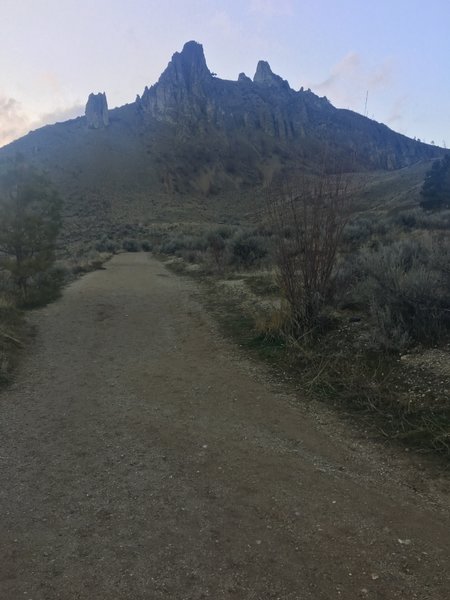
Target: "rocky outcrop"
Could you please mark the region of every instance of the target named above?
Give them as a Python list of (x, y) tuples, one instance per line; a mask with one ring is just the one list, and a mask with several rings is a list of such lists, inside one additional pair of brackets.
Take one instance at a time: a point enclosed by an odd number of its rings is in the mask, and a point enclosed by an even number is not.
[(245, 83), (252, 83), (252, 81), (245, 73), (241, 72), (238, 77), (238, 82)]
[(180, 116), (185, 118), (200, 117), (206, 115), (206, 100), (213, 77), (207, 66), (202, 45), (194, 41), (186, 42), (181, 53), (176, 52), (156, 84), (149, 88), (146, 87), (142, 96), (138, 102), (138, 107), (147, 114), (159, 119), (172, 121), (179, 120)]
[(107, 127), (109, 124), (109, 117), (107, 101), (105, 92), (96, 94), (91, 93), (89, 96), (85, 111), (85, 115), (89, 129), (101, 129)]
[(208, 68), (201, 43), (191, 41), (185, 44), (181, 52), (176, 52), (156, 84), (144, 90), (142, 97), (137, 97), (135, 107), (140, 118), (149, 126), (156, 121), (173, 126), (178, 138), (184, 142), (205, 134), (208, 141), (214, 134), (231, 144), (238, 143), (231, 140), (253, 140), (253, 148), (261, 144), (262, 152), (267, 153), (269, 148), (282, 144), (287, 156), (300, 156), (307, 161), (311, 153), (320, 154), (325, 146), (334, 150), (342, 162), (347, 157), (356, 155), (361, 167), (392, 169), (407, 165), (433, 154), (432, 150), (356, 113), (337, 109), (325, 98), (321, 98), (308, 89), (293, 90), (287, 81), (273, 72), (267, 61), (259, 60), (253, 80), (241, 72), (237, 81), (223, 80), (213, 75)]
[(281, 77), (273, 73), (268, 62), (262, 60), (258, 62), (256, 72), (253, 79), (253, 83), (269, 86), (290, 90), (290, 87), (287, 81), (282, 79)]

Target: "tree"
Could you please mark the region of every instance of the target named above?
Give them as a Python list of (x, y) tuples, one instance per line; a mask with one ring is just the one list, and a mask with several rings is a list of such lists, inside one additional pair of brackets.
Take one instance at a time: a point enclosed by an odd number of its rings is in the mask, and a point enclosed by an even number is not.
[(450, 155), (446, 154), (442, 159), (434, 161), (431, 168), (426, 174), (424, 182), (421, 191), (422, 200), (420, 206), (425, 210), (439, 210), (445, 208), (450, 208)]
[(61, 225), (61, 200), (47, 178), (22, 164), (18, 164), (0, 178), (0, 267), (10, 272), (13, 282), (20, 294), (22, 301), (26, 301), (30, 284), (34, 277), (47, 271), (54, 264), (56, 239)]

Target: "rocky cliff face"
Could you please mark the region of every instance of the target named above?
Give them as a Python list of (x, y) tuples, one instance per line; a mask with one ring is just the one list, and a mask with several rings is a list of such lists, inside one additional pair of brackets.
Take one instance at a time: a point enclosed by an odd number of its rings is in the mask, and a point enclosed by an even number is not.
[(236, 134), (251, 137), (268, 136), (273, 142), (290, 145), (288, 152), (304, 153), (313, 148), (319, 152), (325, 145), (343, 156), (356, 156), (361, 167), (388, 169), (399, 168), (433, 155), (433, 150), (390, 130), (385, 126), (352, 112), (334, 108), (326, 98), (320, 98), (309, 90), (294, 91), (285, 80), (273, 73), (268, 62), (259, 60), (253, 80), (241, 73), (236, 81), (225, 81), (214, 76), (208, 69), (201, 44), (191, 41), (186, 44), (181, 52), (175, 54), (156, 84), (144, 90), (142, 97), (137, 97), (136, 108), (146, 123), (155, 120), (175, 125), (180, 135), (190, 135), (214, 131), (224, 133), (228, 136)]
[(107, 101), (105, 92), (96, 94), (90, 93), (85, 110), (85, 115), (87, 122), (89, 128), (96, 129), (106, 128), (109, 124), (109, 117)]

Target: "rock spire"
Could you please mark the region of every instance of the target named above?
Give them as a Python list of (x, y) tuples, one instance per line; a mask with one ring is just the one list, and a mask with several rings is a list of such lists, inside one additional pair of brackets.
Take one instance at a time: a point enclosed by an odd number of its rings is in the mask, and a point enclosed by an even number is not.
[(103, 91), (103, 93), (94, 94), (90, 94), (86, 105), (85, 114), (87, 121), (88, 127), (94, 129), (101, 129), (107, 127), (109, 124), (109, 116), (106, 95)]

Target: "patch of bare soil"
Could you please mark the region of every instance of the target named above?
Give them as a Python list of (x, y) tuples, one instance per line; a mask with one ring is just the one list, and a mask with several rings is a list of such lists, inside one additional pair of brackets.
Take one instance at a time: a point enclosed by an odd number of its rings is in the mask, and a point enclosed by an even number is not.
[(162, 599), (313, 600), (348, 598), (444, 600), (450, 588), (449, 481), (435, 470), (431, 477), (424, 460), (383, 449), (362, 440), (332, 413), (313, 403), (303, 403), (266, 378), (262, 368), (250, 362), (220, 336), (197, 300), (195, 284), (168, 272), (161, 264), (143, 254), (122, 254), (110, 262), (105, 270), (95, 272), (72, 284), (58, 302), (31, 315), (38, 335), (21, 367), (15, 383), (0, 396), (0, 598), (7, 600), (158, 600)]

